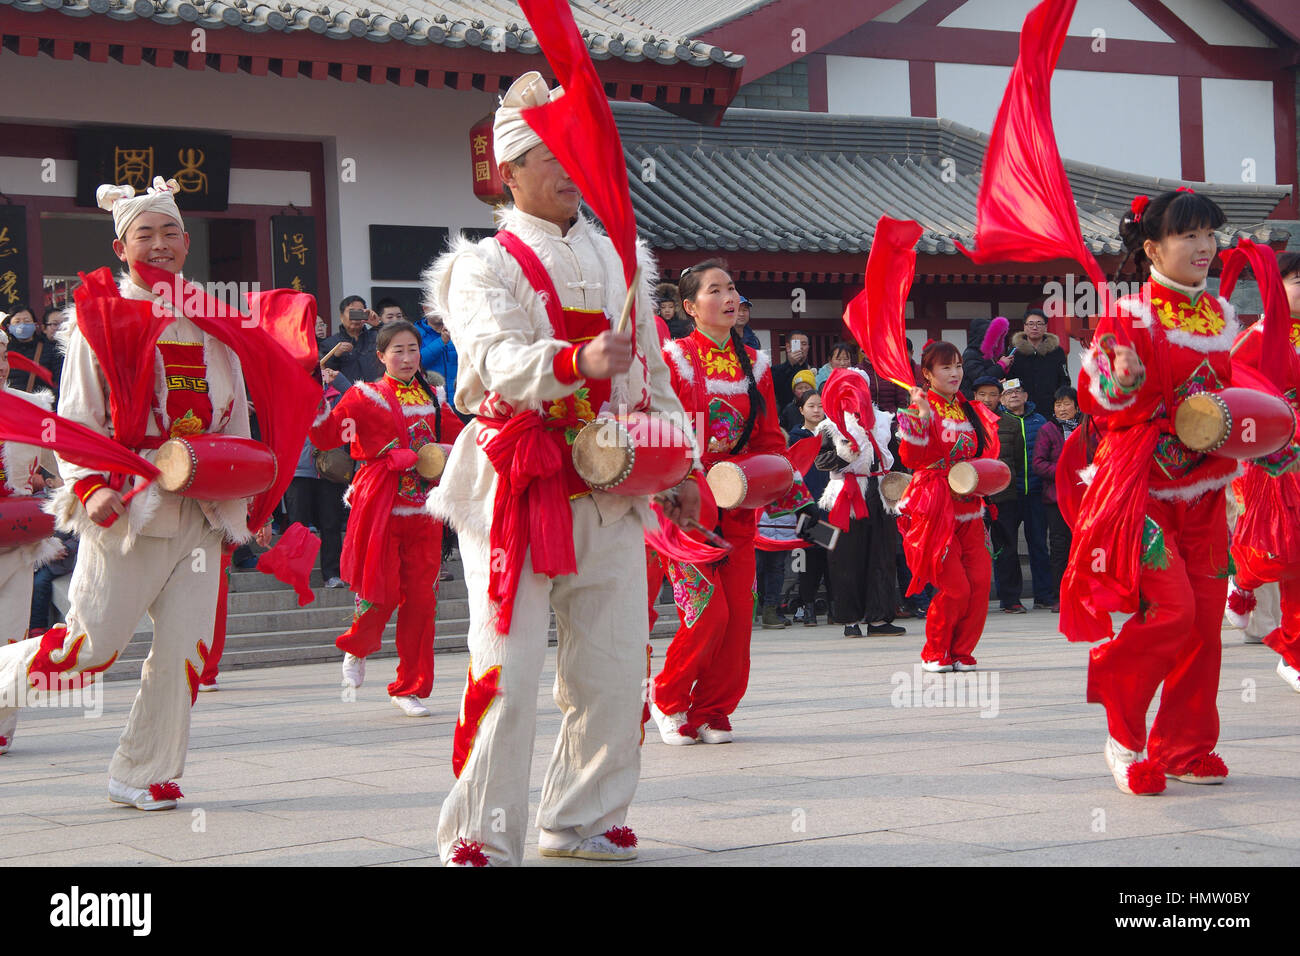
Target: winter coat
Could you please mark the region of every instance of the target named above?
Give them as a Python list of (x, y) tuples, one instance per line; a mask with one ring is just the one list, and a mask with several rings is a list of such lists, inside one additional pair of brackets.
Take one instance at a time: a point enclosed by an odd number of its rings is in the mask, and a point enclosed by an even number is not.
[(963, 375), (960, 391), (969, 399), (974, 399), (974, 382), (983, 377), (990, 377), (1000, 380), (1008, 375), (996, 361), (987, 359), (980, 349), (992, 320), (985, 318), (976, 318), (971, 321), (968, 331), (968, 345), (962, 353)]
[(1012, 336), (1012, 343), (1015, 349), (1011, 363), (1001, 377), (1019, 379), (1023, 388), (1027, 391), (1029, 400), (1040, 409), (1053, 409), (1057, 389), (1070, 383), (1066, 354), (1057, 336), (1048, 332), (1035, 348), (1023, 331)]
[(990, 498), (996, 503), (1041, 492), (1042, 480), (1033, 470), (1032, 464), (1036, 439), (1042, 426), (1047, 424), (1046, 419), (1035, 411), (1034, 403), (1028, 402), (1023, 416), (1018, 416), (1008, 411), (1004, 407), (1000, 408), (998, 431), (1001, 448), (999, 457), (1008, 465), (1012, 473), (1012, 481), (1008, 488)]

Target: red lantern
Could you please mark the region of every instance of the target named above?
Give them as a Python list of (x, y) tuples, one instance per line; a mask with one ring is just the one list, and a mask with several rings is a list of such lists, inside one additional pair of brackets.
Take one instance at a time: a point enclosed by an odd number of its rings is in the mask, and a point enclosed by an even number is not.
[(506, 189), (499, 175), (493, 149), (492, 133), (494, 118), (494, 114), (489, 114), (471, 127), (469, 135), (471, 158), (471, 171), (474, 195), (482, 201), (491, 205), (497, 205), (507, 201)]

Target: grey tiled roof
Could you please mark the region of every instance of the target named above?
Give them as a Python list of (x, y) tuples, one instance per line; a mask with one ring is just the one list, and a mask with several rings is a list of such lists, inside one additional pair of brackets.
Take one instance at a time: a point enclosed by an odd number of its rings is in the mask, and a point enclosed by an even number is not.
[(643, 24), (653, 24), (690, 36), (698, 36), (778, 0), (673, 0), (594, 0), (597, 4)]
[[(102, 15), (117, 21), (146, 20), (165, 25), (191, 23), (208, 28), (235, 27), (251, 32), (311, 32), (335, 39), (362, 37), (379, 42), (394, 40), (418, 45), (431, 44), (541, 54), (535, 38), (519, 6), (509, 0), (361, 0), (354, 10), (339, 4), (282, 2), (259, 3), (248, 0), (69, 0), (0, 0), (0, 4), (26, 11), (56, 9), (70, 16)], [(582, 30), (593, 60), (616, 58), (631, 62), (646, 61), (666, 65), (685, 63), (702, 67), (714, 62), (738, 69), (745, 59), (666, 27), (657, 27), (622, 14), (597, 0), (576, 0), (572, 5), (576, 24)]]
[[(975, 208), (987, 135), (949, 121), (919, 118), (869, 118), (732, 108), (719, 128), (697, 126), (641, 104), (613, 104), (626, 155), (634, 205), (642, 235), (657, 249), (847, 253), (867, 253), (879, 215), (918, 221), (925, 229), (917, 251), (928, 254), (958, 254), (954, 238), (969, 247), (974, 244)], [(1152, 195), (1187, 184), (1181, 180), (1163, 180), (1067, 161), (1066, 168), (1075, 196), (1085, 241), (1095, 256), (1120, 254), (1118, 218), (1136, 194)], [(1290, 191), (1288, 186), (1193, 184), (1223, 208), (1229, 220), (1219, 239), (1227, 245), (1241, 234), (1262, 242), (1287, 235), (1264, 221)]]

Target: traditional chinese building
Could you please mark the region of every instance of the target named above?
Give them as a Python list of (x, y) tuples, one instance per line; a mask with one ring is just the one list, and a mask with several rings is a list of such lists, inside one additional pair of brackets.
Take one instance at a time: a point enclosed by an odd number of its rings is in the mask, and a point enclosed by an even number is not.
[[(58, 296), (80, 271), (113, 264), (111, 218), (94, 207), (94, 186), (112, 180), (142, 187), (155, 175), (177, 177), (192, 244), (186, 272), (200, 281), (300, 286), (318, 294), (322, 312), (332, 320), (342, 294), (396, 295), (413, 311), (419, 272), (453, 230), (491, 225), (490, 209), (473, 198), (472, 172), (470, 128), (494, 108), (497, 94), (523, 71), (548, 68), (518, 7), (461, 0), (369, 4), (369, 10), (195, 0), (0, 0), (0, 79), (9, 90), (0, 118), (0, 311), (23, 299)], [(707, 122), (717, 118), (738, 89), (741, 56), (589, 1), (574, 10), (608, 94)]]
[[(188, 270), (198, 280), (302, 285), (318, 294), (330, 319), (342, 294), (393, 295), (414, 311), (420, 270), (455, 230), (490, 228), (491, 208), (474, 197), (494, 190), (482, 121), (510, 81), (529, 68), (549, 72), (519, 9), (507, 0), (388, 0), (364, 10), (212, 0), (0, 0), (0, 76), (11, 90), (0, 115), (0, 243), (0, 301), (57, 292), (80, 271), (111, 263), (109, 217), (92, 208), (96, 182), (178, 175), (193, 243)], [(980, 161), (1031, 0), (864, 0), (830, 5), (812, 0), (573, 0), (574, 11), (623, 129), (638, 221), (669, 271), (713, 253), (726, 254), (755, 307), (755, 326), (779, 346), (790, 329), (804, 326), (823, 344), (838, 336), (841, 307), (859, 286), (875, 220), (882, 213), (917, 219), (925, 228), (910, 309), (916, 339), (939, 335), (961, 343), (970, 318), (1005, 313), (1016, 318), (1075, 266), (1066, 263), (973, 265), (954, 246), (971, 241)], [(1296, 229), (1296, 66), (1300, 59), (1300, 9), (1286, 0), (1080, 0), (1054, 82), (1056, 127), (1089, 243), (1105, 268), (1116, 263), (1115, 217), (1133, 195), (1191, 182), (1223, 203), (1231, 219), (1222, 241), (1242, 232), (1279, 245)]]

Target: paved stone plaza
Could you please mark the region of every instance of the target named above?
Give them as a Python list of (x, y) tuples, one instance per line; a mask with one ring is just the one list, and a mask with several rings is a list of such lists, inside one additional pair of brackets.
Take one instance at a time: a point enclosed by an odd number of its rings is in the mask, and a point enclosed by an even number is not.
[[(1010, 617), (994, 610), (977, 654), (982, 668), (962, 707), (934, 706), (939, 691), (913, 686), (922, 622), (907, 621), (907, 637), (843, 639), (837, 626), (754, 632), (751, 690), (734, 717), (736, 744), (667, 748), (649, 726), (640, 788), (628, 820), (640, 837), (640, 865), (1295, 865), (1300, 862), (1300, 698), (1275, 676), (1276, 655), (1259, 645), (1241, 645), (1238, 631), (1224, 631), (1221, 752), (1232, 772), (1222, 788), (1174, 783), (1158, 798), (1133, 798), (1117, 792), (1100, 753), (1106, 733), (1101, 709), (1082, 702), (1087, 648), (1066, 643), (1045, 611)], [(106, 768), (135, 689), (134, 681), (106, 684), (103, 716), (86, 720), (80, 710), (30, 709), (22, 717), (15, 749), (0, 758), (0, 862), (11, 865), (436, 865), (434, 833), (439, 804), (451, 784), (451, 739), (468, 659), (464, 653), (440, 654), (430, 721), (402, 717), (386, 700), (394, 660), (374, 660), (355, 703), (342, 702), (337, 664), (224, 672), (219, 693), (199, 695), (181, 810), (151, 815), (107, 803)], [(554, 650), (539, 690), (540, 714), (532, 797), (536, 800), (559, 720), (550, 697)], [(538, 858), (535, 831), (529, 835), (528, 864), (582, 865)], [(656, 667), (668, 643), (655, 641)]]

